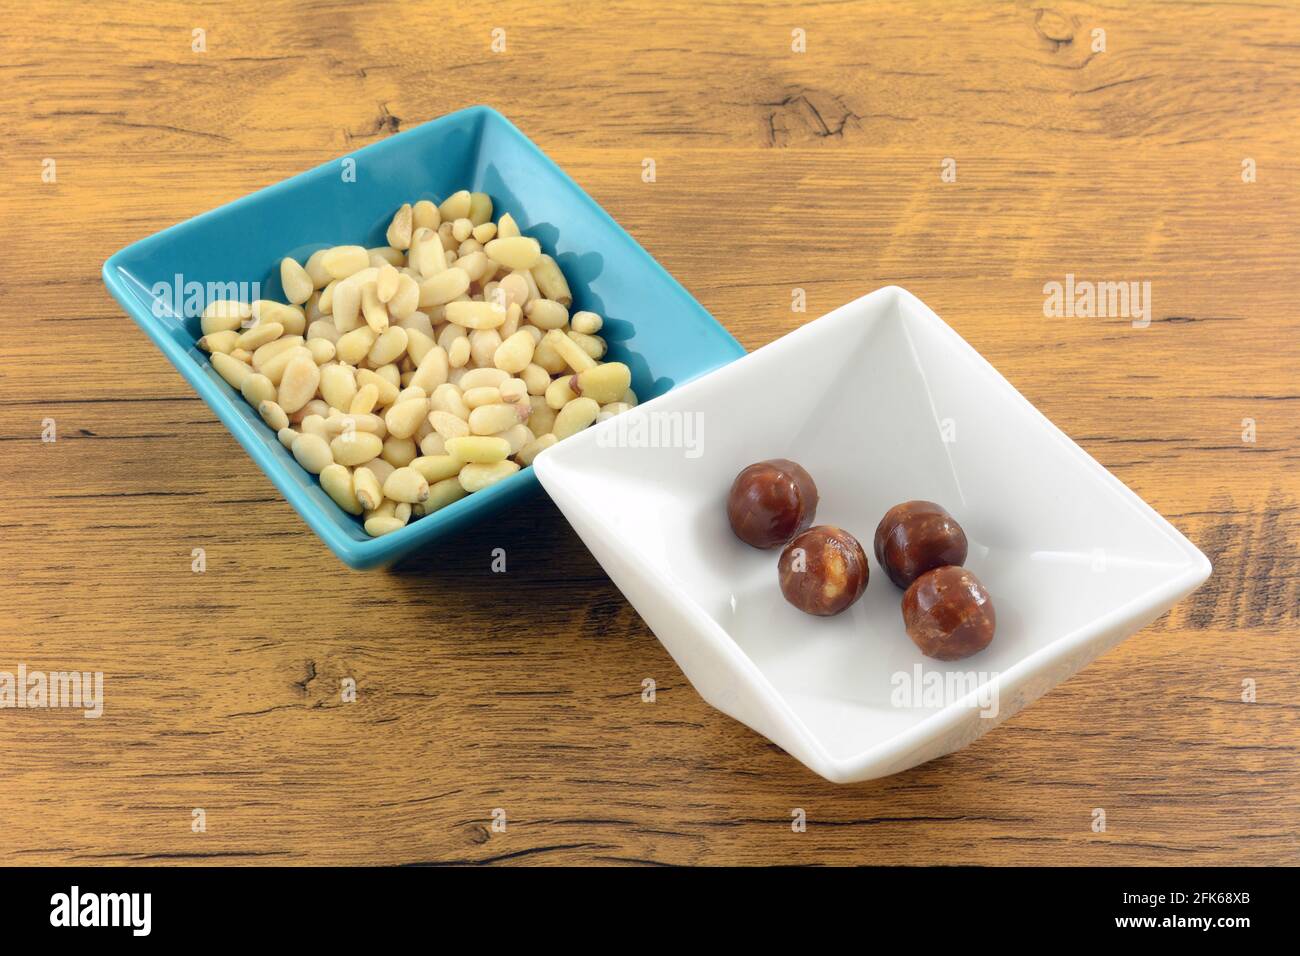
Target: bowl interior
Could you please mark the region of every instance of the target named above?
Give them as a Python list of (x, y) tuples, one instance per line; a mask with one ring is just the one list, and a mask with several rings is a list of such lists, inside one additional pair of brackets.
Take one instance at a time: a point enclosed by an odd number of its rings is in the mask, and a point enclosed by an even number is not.
[[(612, 536), (639, 550), (648, 567), (698, 606), (739, 646), (832, 758), (849, 758), (908, 729), (953, 701), (943, 698), (900, 707), (895, 698), (900, 674), (958, 674), (981, 682), (1185, 573), (1195, 559), (1191, 546), (1041, 416), (934, 314), (909, 295), (890, 288), (866, 297), (653, 404), (546, 454), (556, 482), (572, 482), (572, 498), (611, 527)], [(776, 567), (779, 550), (759, 551), (741, 543), (731, 531), (725, 513), (726, 494), (736, 473), (748, 463), (778, 456), (803, 463), (818, 484), (821, 499), (815, 522), (839, 525), (859, 538), (871, 562), (870, 584), (861, 601), (837, 617), (815, 619), (789, 606), (779, 590)], [(999, 622), (992, 646), (963, 662), (945, 663), (924, 658), (903, 631), (899, 591), (877, 566), (871, 548), (876, 525), (891, 505), (915, 498), (939, 501), (960, 521), (971, 543), (967, 565), (990, 590)]]
[(604, 316), (609, 359), (628, 363), (634, 389), (644, 401), (744, 353), (736, 341), (593, 201), (510, 123), (490, 108), (474, 108), (419, 126), (142, 240), (115, 255), (105, 266), (106, 281), (135, 319), (186, 376), (299, 511), (341, 557), (356, 568), (386, 562), (487, 508), (535, 487), (531, 468), (380, 539), (369, 539), (358, 521), (339, 509), (281, 445), (252, 408), (217, 375), (195, 343), (200, 333), (198, 316), (211, 293), (234, 289), (244, 296), (283, 299), (277, 263), (287, 254), (303, 261), (314, 250), (338, 244), (382, 245), (389, 219), (401, 203), (421, 198), (439, 201), (460, 187), (489, 193), (494, 201), (494, 218), (507, 211), (561, 264), (575, 297), (573, 309), (592, 309)]

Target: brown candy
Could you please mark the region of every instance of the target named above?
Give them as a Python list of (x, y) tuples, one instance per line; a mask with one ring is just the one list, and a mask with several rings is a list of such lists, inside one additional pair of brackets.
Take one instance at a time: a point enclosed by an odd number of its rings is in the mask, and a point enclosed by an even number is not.
[(838, 614), (858, 600), (868, 584), (869, 568), (865, 551), (854, 536), (835, 526), (821, 525), (807, 530), (790, 542), (781, 555), (778, 566), (780, 586), (785, 597), (792, 605), (809, 614), (824, 616)]
[(966, 535), (961, 527), (945, 509), (933, 502), (918, 500), (899, 504), (888, 511), (877, 527), (874, 539), (874, 549), (877, 560), (893, 583), (901, 588), (908, 588), (922, 573), (944, 565), (961, 565), (966, 560), (968, 547)]
[(951, 662), (967, 657), (985, 648), (993, 640), (996, 624), (995, 610), (987, 591), (975, 575), (962, 567), (944, 566), (920, 574), (907, 590), (902, 599), (902, 613), (907, 633), (925, 656)]
[(812, 524), (818, 504), (817, 488), (808, 472), (795, 462), (785, 459), (774, 459), (749, 465), (738, 474), (728, 495), (727, 512), (732, 529), (741, 540), (757, 548), (772, 548), (785, 543)]

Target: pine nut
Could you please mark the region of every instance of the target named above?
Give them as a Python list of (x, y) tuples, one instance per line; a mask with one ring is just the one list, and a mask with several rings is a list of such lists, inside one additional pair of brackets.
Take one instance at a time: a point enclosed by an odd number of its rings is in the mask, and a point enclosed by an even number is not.
[(457, 266), (468, 275), (472, 282), (481, 282), (487, 279), (490, 271), (491, 263), (487, 256), (482, 251), (474, 251), (457, 257), (455, 261)]
[(394, 469), (396, 468), (381, 457), (376, 457), (365, 465), (375, 476), (381, 488), (383, 484)]
[(558, 440), (553, 433), (547, 433), (535, 439), (520, 450), (516, 457), (520, 464), (526, 466), (531, 465), (538, 454), (555, 444)]
[(415, 236), (408, 258), (420, 276), (430, 277), (447, 269), (449, 265), (447, 254), (437, 231), (423, 230)]
[(526, 305), (530, 296), (530, 291), (528, 283), (521, 272), (512, 272), (500, 281), (498, 288), (504, 300), (503, 304), (507, 306), (514, 304), (522, 307)]
[(394, 321), (404, 319), (413, 314), (419, 306), (420, 287), (414, 278), (402, 272), (399, 276), (396, 291), (392, 299), (388, 304), (388, 313)]
[(469, 238), (472, 232), (474, 225), (468, 218), (461, 218), (453, 221), (451, 233), (458, 244), (463, 243)]
[(329, 465), (335, 462), (331, 452), (331, 447), (320, 435), (308, 433), (301, 433), (294, 440), (291, 447), (291, 451), (294, 457), (302, 467), (314, 475), (318, 475)]
[(225, 381), (234, 389), (241, 390), (245, 381), (254, 374), (253, 369), (248, 365), (225, 353), (215, 352), (210, 357), (211, 365)]
[(528, 392), (526, 383), (520, 378), (511, 378), (497, 387), (502, 401), (509, 404), (514, 404), (526, 399)]
[(554, 300), (567, 307), (573, 303), (572, 294), (566, 279), (554, 259), (547, 255), (542, 255), (536, 265), (530, 268), (531, 275), (539, 290), (546, 298)]
[(398, 281), (401, 275), (393, 265), (385, 261), (380, 268), (376, 281), (376, 294), (380, 302), (386, 304), (391, 300), (397, 290)]
[(289, 423), (288, 416), (279, 405), (272, 400), (264, 400), (257, 405), (259, 414), (267, 425), (277, 432), (288, 427)]
[(440, 386), (446, 383), (449, 370), (448, 356), (445, 350), (434, 344), (426, 351), (411, 377), (410, 384), (422, 388), (426, 393), (431, 394)]
[(306, 302), (311, 297), (315, 287), (313, 280), (301, 264), (291, 257), (285, 257), (280, 264), (281, 282), (285, 295), (289, 302), (295, 305), (300, 305)]
[(409, 248), (411, 240), (414, 221), (413, 216), (413, 207), (409, 204), (403, 204), (394, 216), (386, 232), (386, 239), (390, 247), (399, 250), (405, 250)]
[(562, 440), (590, 426), (595, 420), (600, 410), (598, 403), (591, 398), (579, 397), (567, 403), (556, 416), (553, 431), (558, 440)]
[(287, 426), (280, 429), (277, 433), (277, 437), (281, 444), (287, 449), (291, 449), (293, 442), (298, 438), (298, 433), (292, 428)]
[(575, 342), (557, 328), (547, 333), (544, 341), (549, 342), (554, 349), (575, 372), (580, 373), (596, 366), (596, 361)]
[(384, 483), (383, 490), (384, 496), (398, 502), (413, 503), (425, 501), (429, 496), (429, 484), (426, 478), (417, 470), (410, 467), (397, 467)]
[(466, 462), (457, 456), (445, 454), (418, 457), (411, 462), (409, 467), (419, 472), (431, 486), (446, 479), (455, 477)]
[(352, 475), (354, 496), (363, 509), (372, 510), (380, 505), (383, 499), (383, 493), (380, 484), (372, 470), (368, 467), (364, 466), (356, 469)]
[(502, 403), (502, 397), (500, 392), (495, 386), (482, 386), (464, 390), (462, 397), (465, 403), (471, 410), (483, 405)]
[(476, 226), (472, 232), (472, 236), (479, 244), (484, 244), (496, 237), (497, 228), (495, 224), (490, 222), (485, 222)]
[(505, 430), (518, 423), (520, 419), (516, 406), (500, 404), (479, 406), (470, 412), (468, 423), (470, 432), (475, 435), (492, 435)]
[(498, 368), (513, 374), (521, 372), (531, 364), (535, 346), (532, 336), (525, 331), (519, 331), (511, 335), (494, 351), (493, 364)]
[(367, 355), (368, 362), (377, 368), (392, 362), (404, 353), (408, 342), (408, 338), (406, 330), (398, 326), (390, 326), (380, 335), (376, 339)]
[(321, 267), (334, 279), (344, 279), (369, 267), (370, 261), (368, 251), (363, 247), (358, 245), (335, 246), (325, 252), (321, 260)]
[(574, 376), (567, 376), (554, 380), (547, 389), (545, 396), (547, 405), (557, 411), (561, 409), (579, 395), (572, 387)]
[(383, 449), (383, 442), (377, 435), (363, 431), (355, 431), (335, 437), (328, 445), (333, 454), (334, 460), (343, 465), (352, 466), (365, 464), (378, 457)]
[(552, 344), (544, 337), (537, 343), (534, 353), (533, 362), (545, 370), (549, 376), (564, 373), (569, 367), (562, 356), (557, 352)]
[(317, 338), (307, 342), (306, 347), (318, 366), (323, 366), (333, 360), (336, 354), (336, 348), (333, 342), (325, 338)]
[(350, 366), (337, 364), (322, 367), (319, 386), (320, 394), (329, 405), (341, 411), (349, 411), (353, 400), (356, 396), (358, 389), (355, 372)]
[(304, 340), (299, 336), (285, 336), (275, 341), (262, 346), (255, 350), (252, 359), (252, 366), (258, 371), (265, 372), (265, 367), (272, 359), (297, 347), (302, 345)]
[(471, 332), (469, 336), (470, 345), (471, 363), (476, 366), (483, 367), (490, 367), (496, 351), (502, 343), (502, 337), (496, 329), (479, 329)]
[(436, 387), (430, 398), (430, 408), (435, 411), (445, 411), (463, 420), (467, 421), (471, 410), (465, 402), (461, 391), (458, 386), (447, 383)]
[(499, 218), (497, 226), (497, 233), (499, 238), (509, 238), (521, 236), (520, 230), (515, 220), (511, 214), (505, 213)]
[(438, 210), (441, 218), (444, 223), (467, 217), (471, 208), (472, 200), (470, 192), (466, 190), (460, 190), (451, 195), (439, 205)]
[(509, 442), (501, 437), (473, 435), (446, 440), (446, 453), (464, 463), (482, 463), (489, 464), (506, 459), (513, 452)]
[(529, 322), (543, 330), (562, 329), (567, 325), (569, 317), (567, 308), (559, 302), (549, 299), (535, 299), (528, 302), (524, 309), (524, 313), (527, 317)]
[(308, 353), (303, 355), (297, 355), (287, 364), (280, 382), (276, 401), (286, 413), (292, 414), (311, 401), (316, 392), (320, 378), (320, 370)]
[(301, 308), (269, 300), (255, 300), (250, 307), (251, 317), (255, 323), (280, 323), (286, 334), (301, 335), (306, 325), (305, 314)]
[(541, 248), (537, 240), (530, 237), (517, 236), (515, 237), (494, 239), (486, 245), (484, 250), (488, 258), (510, 269), (532, 269), (541, 259)]
[(397, 376), (390, 380), (381, 371), (358, 368), (356, 374), (358, 384), (361, 388), (368, 384), (374, 384), (378, 392), (376, 405), (380, 407), (385, 407), (392, 404), (398, 396)]
[(262, 365), (260, 372), (278, 387), (289, 363), (299, 358), (311, 359), (311, 351), (300, 345), (295, 345), (276, 354)]
[(336, 327), (340, 333), (346, 333), (356, 328), (360, 323), (361, 289), (359, 284), (351, 280), (342, 280), (335, 288), (332, 299), (333, 319)]
[(214, 300), (207, 305), (203, 311), (200, 320), (201, 331), (206, 335), (216, 332), (238, 330), (251, 316), (251, 307), (244, 303), (232, 300)]
[(459, 474), (459, 482), (466, 492), (473, 493), (484, 489), (512, 475), (520, 470), (520, 466), (512, 461), (506, 460), (490, 464), (482, 464), (472, 463), (464, 465)]
[(407, 465), (419, 455), (418, 447), (413, 438), (396, 438), (390, 435), (384, 439), (380, 457), (395, 468), (399, 468)]
[(371, 412), (377, 405), (379, 394), (376, 384), (368, 383), (358, 388), (353, 400), (349, 403), (348, 411), (353, 414), (363, 414)]
[(321, 400), (317, 399), (313, 399), (296, 412), (290, 414), (290, 421), (291, 425), (298, 425), (309, 416), (316, 415), (323, 419), (329, 414), (330, 410), (327, 404)]
[(603, 338), (570, 330), (566, 334), (569, 339), (577, 344), (592, 358), (596, 360), (602, 359), (607, 351), (607, 347)]
[(389, 434), (397, 438), (409, 438), (414, 435), (421, 422), (425, 420), (429, 412), (429, 401), (424, 398), (411, 398), (394, 403), (383, 417)]
[(524, 381), (528, 395), (543, 395), (551, 382), (549, 373), (539, 365), (531, 363), (519, 373), (519, 377)]
[(333, 279), (324, 268), (322, 262), (326, 249), (321, 249), (312, 253), (303, 267), (311, 279), (315, 289), (322, 289)]
[(454, 341), (451, 348), (448, 353), (450, 366), (454, 368), (462, 368), (468, 363), (470, 356), (471, 349), (468, 337), (461, 337)]
[(336, 345), (340, 333), (334, 323), (328, 318), (323, 318), (312, 322), (306, 329), (306, 338), (308, 343), (315, 340), (324, 340)]
[(626, 392), (630, 384), (630, 369), (623, 363), (611, 362), (596, 366), (580, 373), (576, 377), (576, 382), (572, 387), (576, 394), (594, 399), (599, 405), (605, 405), (619, 400)]
[(599, 315), (590, 311), (579, 311), (572, 314), (570, 321), (570, 325), (573, 331), (589, 335), (593, 335), (599, 332), (603, 326), (603, 321)]
[(336, 353), (340, 361), (353, 365), (360, 363), (367, 355), (378, 337), (377, 333), (368, 325), (361, 325), (341, 335), (336, 343)]
[(366, 282), (361, 287), (361, 308), (363, 317), (367, 325), (377, 334), (387, 329), (390, 323), (387, 307), (379, 300), (376, 282)]
[(492, 303), (476, 301), (452, 301), (445, 306), (444, 315), (447, 320), (468, 329), (495, 329), (505, 321), (506, 311), (498, 308)]
[(543, 434), (553, 431), (554, 422), (557, 414), (556, 410), (551, 408), (543, 396), (530, 396), (531, 414), (529, 420), (529, 427), (537, 434)]
[(460, 418), (446, 411), (436, 410), (430, 413), (429, 420), (435, 431), (446, 440), (464, 436), (470, 434), (470, 427), (465, 419)]
[(459, 478), (454, 476), (431, 485), (429, 498), (423, 503), (423, 508), (426, 515), (445, 507), (464, 497), (467, 493), (460, 483)]
[(234, 330), (226, 330), (205, 335), (196, 341), (196, 345), (201, 349), (210, 353), (216, 353), (229, 354), (236, 346), (240, 333)]
[(437, 347), (432, 337), (417, 328), (408, 328), (404, 326), (398, 326), (406, 330), (407, 340), (406, 354), (417, 369), (420, 362), (430, 350)]
[(406, 522), (394, 516), (375, 515), (364, 519), (364, 530), (372, 537), (378, 537), (398, 531), (405, 526)]
[(420, 284), (419, 306), (423, 307), (444, 305), (455, 300), (470, 288), (470, 278), (463, 268), (457, 266), (448, 268), (429, 277)]
[(251, 355), (247, 350), (237, 347), (230, 351), (229, 356), (243, 363), (251, 365)]
[(435, 432), (430, 431), (430, 433), (420, 438), (419, 443), (419, 448), (422, 456), (436, 456), (445, 454), (445, 440)]
[(283, 326), (278, 323), (259, 323), (250, 327), (239, 336), (236, 347), (243, 349), (250, 352), (262, 346), (278, 339), (284, 331)]
[(303, 418), (299, 425), (300, 432), (304, 434), (310, 434), (319, 436), (328, 443), (332, 438), (326, 427), (326, 419), (318, 414), (309, 414)]
[(266, 401), (273, 401), (277, 396), (276, 388), (267, 377), (255, 372), (245, 378), (240, 388), (241, 393), (246, 401), (255, 407)]
[(507, 442), (510, 456), (516, 455), (524, 446), (533, 440), (534, 435), (527, 425), (520, 423), (494, 436)]
[(345, 466), (335, 463), (327, 466), (320, 472), (320, 482), (323, 489), (347, 513), (355, 516), (363, 514), (363, 508), (353, 491), (353, 476)]
[(436, 230), (442, 221), (436, 204), (429, 200), (420, 200), (414, 204), (412, 219), (414, 229), (429, 229)]

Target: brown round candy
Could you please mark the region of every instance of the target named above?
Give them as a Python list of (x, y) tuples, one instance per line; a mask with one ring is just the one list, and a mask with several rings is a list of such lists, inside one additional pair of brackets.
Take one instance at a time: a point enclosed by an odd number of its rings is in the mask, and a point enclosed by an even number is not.
[(783, 551), (778, 564), (780, 586), (785, 597), (792, 605), (809, 614), (827, 616), (838, 614), (859, 599), (868, 584), (869, 568), (865, 551), (853, 535), (837, 527), (822, 525), (809, 529), (792, 540)]
[(993, 640), (996, 624), (995, 610), (987, 591), (975, 575), (963, 567), (946, 566), (930, 570), (917, 577), (902, 598), (902, 613), (907, 633), (925, 656), (951, 662), (979, 652)]
[(756, 548), (771, 548), (784, 544), (813, 523), (819, 499), (816, 485), (807, 471), (795, 462), (785, 459), (773, 459), (749, 465), (738, 474), (730, 490), (727, 503), (727, 513), (732, 529), (741, 540)]
[(896, 505), (885, 514), (875, 531), (874, 550), (877, 560), (893, 583), (901, 588), (907, 588), (923, 573), (937, 567), (963, 564), (967, 556), (968, 546), (966, 535), (955, 519), (941, 506), (930, 501), (916, 500)]

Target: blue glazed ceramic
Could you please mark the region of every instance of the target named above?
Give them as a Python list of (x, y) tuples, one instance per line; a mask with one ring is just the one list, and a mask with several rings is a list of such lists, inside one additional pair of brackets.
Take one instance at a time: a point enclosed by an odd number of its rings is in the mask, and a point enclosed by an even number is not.
[(391, 214), (404, 202), (425, 198), (440, 201), (461, 187), (491, 195), (495, 217), (507, 212), (559, 262), (574, 293), (574, 309), (589, 309), (603, 315), (610, 359), (629, 364), (635, 393), (644, 401), (745, 354), (735, 339), (594, 201), (499, 112), (479, 105), (418, 126), (136, 242), (109, 257), (102, 270), (106, 287), (222, 421), (303, 519), (347, 565), (360, 570), (385, 565), (538, 488), (531, 467), (382, 538), (369, 538), (358, 520), (339, 509), (310, 474), (300, 467), (250, 405), (217, 374), (196, 344), (202, 301), (185, 308), (183, 284), (260, 282), (260, 297), (283, 300), (277, 263), (287, 254), (303, 261), (315, 250), (338, 244), (382, 245)]

